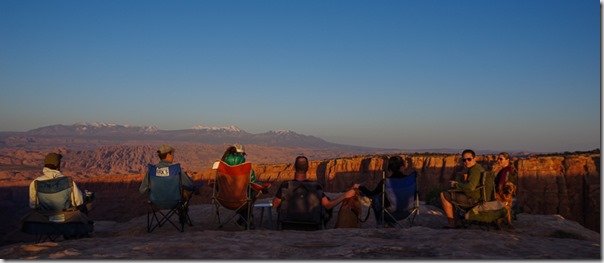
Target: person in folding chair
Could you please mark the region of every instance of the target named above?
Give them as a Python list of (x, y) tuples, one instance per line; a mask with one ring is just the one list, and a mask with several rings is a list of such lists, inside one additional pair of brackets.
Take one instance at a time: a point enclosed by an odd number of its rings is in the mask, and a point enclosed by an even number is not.
[[(330, 210), (339, 204), (347, 198), (355, 197), (356, 193), (355, 188), (360, 187), (357, 183), (351, 189), (331, 201), (324, 193), (322, 186), (316, 182), (307, 180), (307, 174), (309, 167), (309, 163), (307, 157), (303, 156), (298, 156), (295, 160), (294, 165), (295, 171), (294, 180), (282, 182), (273, 200), (272, 206), (276, 208), (279, 215), (279, 229), (311, 230), (322, 229), (325, 227), (330, 218), (328, 215)], [(305, 192), (297, 192), (300, 188), (313, 188)], [(307, 194), (304, 200), (293, 199), (299, 196)], [(318, 218), (311, 214), (318, 213)], [(319, 196), (309, 196), (315, 194)]]
[[(174, 159), (175, 149), (165, 144), (160, 146), (157, 152), (160, 162), (155, 165), (149, 164), (144, 178), (141, 183), (139, 190), (141, 194), (149, 193), (149, 202), (150, 206), (147, 215), (147, 228), (148, 232), (152, 232), (155, 228), (160, 227), (166, 222), (170, 223), (182, 233), (186, 224), (193, 226), (188, 214), (188, 207), (189, 201), (193, 193), (197, 191), (200, 185), (194, 185), (192, 180), (182, 169), (179, 163), (173, 163)], [(171, 220), (172, 215), (178, 215), (179, 226)], [(164, 214), (161, 210), (170, 210)]]
[[(93, 223), (86, 215), (92, 202), (87, 202), (82, 193), (72, 178), (62, 174), (61, 169), (61, 160), (63, 156), (57, 153), (50, 153), (45, 156), (44, 161), (43, 175), (33, 180), (30, 185), (29, 190), (29, 207), (35, 210), (24, 218), (23, 231), (37, 235), (46, 234), (63, 235), (63, 239), (70, 239), (89, 236), (88, 233), (93, 231)], [(55, 238), (50, 238), (52, 242)]]
[[(30, 208), (39, 208), (39, 203), (36, 186), (36, 181), (44, 181), (66, 176), (61, 173), (61, 160), (63, 156), (60, 154), (54, 153), (50, 153), (45, 156), (44, 162), (43, 175), (35, 179), (30, 183), (29, 192), (29, 204)], [(74, 181), (73, 184), (73, 206), (77, 207), (83, 212), (87, 212), (85, 205), (85, 200), (82, 193)]]
[[(256, 201), (260, 193), (267, 194), (270, 184), (257, 181), (256, 174), (249, 163), (250, 177), (249, 181), (246, 180), (247, 185), (242, 190), (247, 192), (245, 197), (241, 195), (240, 201), (228, 202), (227, 199), (237, 199), (237, 184), (233, 184), (222, 188), (228, 188), (221, 193), (220, 190), (220, 184), (228, 183), (224, 180), (222, 180), (214, 185), (215, 194), (214, 198), (217, 202), (228, 203), (232, 203), (225, 206), (227, 208), (231, 207), (239, 216), (236, 222), (239, 226), (245, 227), (247, 229), (255, 229), (253, 215), (251, 209)], [(224, 172), (231, 171), (238, 173), (241, 171), (246, 170), (248, 165), (240, 166), (244, 169), (234, 168), (246, 162), (245, 156), (247, 155), (242, 144), (237, 143), (228, 147), (225, 151), (220, 160), (231, 167), (220, 170), (218, 175), (225, 175)], [(217, 216), (219, 217), (219, 211), (216, 207)]]
[(444, 228), (457, 228), (460, 226), (457, 221), (457, 216), (455, 216), (454, 206), (458, 206), (463, 209), (468, 209), (476, 206), (481, 196), (479, 187), (481, 178), (481, 175), (485, 170), (482, 165), (478, 164), (476, 160), (476, 155), (474, 151), (469, 149), (467, 149), (462, 152), (462, 158), (461, 160), (466, 168), (468, 169), (463, 181), (450, 181), (451, 190), (441, 192), (440, 197), (446, 217), (448, 221)]
[[(417, 173), (408, 162), (399, 156), (393, 156), (388, 159), (387, 178), (384, 178), (379, 182), (374, 190), (370, 190), (364, 186), (360, 186), (359, 189), (363, 195), (368, 197), (372, 200), (371, 205), (373, 211), (378, 225), (391, 227), (397, 224), (396, 220), (400, 220), (406, 218), (411, 212), (415, 212), (416, 210), (409, 210), (417, 207), (405, 207), (406, 203), (402, 200), (397, 201), (397, 197), (404, 199), (414, 198), (416, 194), (416, 190), (415, 177)], [(393, 183), (405, 178), (408, 180), (402, 181), (403, 187), (393, 187)], [(409, 193), (399, 193), (396, 191), (409, 191)], [(412, 179), (413, 186), (406, 181)], [(413, 189), (407, 189), (408, 184)], [(386, 190), (385, 194), (382, 190)], [(404, 209), (410, 211), (405, 212)], [(384, 200), (382, 206), (382, 199)], [(385, 217), (382, 216), (386, 213)], [(414, 199), (413, 201), (419, 201)]]

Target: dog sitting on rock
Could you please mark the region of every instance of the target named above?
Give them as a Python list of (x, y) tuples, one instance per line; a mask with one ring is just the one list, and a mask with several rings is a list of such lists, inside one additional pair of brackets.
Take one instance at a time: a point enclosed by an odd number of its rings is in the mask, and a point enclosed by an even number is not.
[[(514, 197), (516, 193), (517, 187), (514, 183), (510, 182), (506, 182), (504, 185), (500, 186), (495, 196), (497, 200), (501, 202), (505, 207), (508, 211), (506, 217), (505, 217), (509, 226), (513, 228), (512, 221), (512, 209), (513, 197)], [(498, 222), (499, 226), (503, 220), (504, 219), (500, 219), (499, 218)]]

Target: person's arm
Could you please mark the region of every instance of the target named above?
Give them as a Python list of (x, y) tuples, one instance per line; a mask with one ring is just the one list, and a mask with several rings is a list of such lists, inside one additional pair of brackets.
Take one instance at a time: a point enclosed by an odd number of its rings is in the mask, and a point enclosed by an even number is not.
[(181, 170), (180, 174), (181, 178), (181, 182), (183, 186), (191, 188), (193, 188), (193, 182), (191, 178), (185, 172)]
[(255, 173), (255, 172), (252, 168), (251, 175), (251, 183), (255, 183), (257, 180)]
[[(278, 189), (272, 202), (272, 206), (277, 209), (278, 209), (280, 205), (282, 200), (281, 201), (282, 193), (282, 189), (286, 187), (287, 187), (288, 181), (284, 181), (286, 182), (282, 182)], [(276, 210), (278, 211), (280, 210)]]
[(325, 195), (321, 200), (322, 204), (323, 205), (325, 209), (330, 209), (336, 206), (343, 201), (348, 198), (353, 198), (356, 194), (355, 188), (359, 188), (359, 184), (355, 184), (352, 189), (349, 190), (345, 193), (339, 196), (333, 200), (329, 200)]
[(324, 208), (328, 210), (331, 209), (336, 206), (340, 203), (347, 198), (353, 197), (356, 193), (355, 191), (351, 189), (345, 193), (332, 200), (330, 200), (325, 196), (324, 195), (321, 201)]
[(73, 188), (74, 199), (75, 205), (76, 207), (81, 205), (84, 204), (84, 199), (81, 191), (78, 187), (74, 181), (73, 184)]
[(35, 186), (35, 180), (30, 183), (29, 194), (29, 207), (33, 209), (36, 208), (37, 198)]
[(481, 170), (479, 169), (469, 169), (468, 174), (468, 178), (467, 182), (463, 183), (457, 183), (455, 187), (462, 190), (466, 193), (468, 193), (474, 191), (479, 186), (480, 182), (481, 174)]
[(281, 199), (277, 197), (274, 197), (273, 201), (272, 202), (272, 207), (276, 209), (278, 209), (281, 203)]
[(149, 185), (148, 180), (149, 180), (148, 175), (148, 173), (146, 173), (143, 179), (139, 188), (139, 192), (142, 194), (143, 194), (149, 189)]

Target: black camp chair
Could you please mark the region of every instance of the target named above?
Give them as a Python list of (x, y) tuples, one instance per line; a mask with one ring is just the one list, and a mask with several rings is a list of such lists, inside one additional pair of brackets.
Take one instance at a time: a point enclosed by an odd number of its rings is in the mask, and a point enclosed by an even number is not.
[(55, 241), (58, 237), (62, 236), (66, 239), (88, 236), (94, 230), (93, 221), (89, 219), (87, 215), (75, 206), (74, 195), (74, 185), (71, 177), (65, 176), (42, 181), (36, 180), (34, 184), (37, 199), (36, 208), (24, 217), (21, 222), (22, 224), (21, 229), (23, 232), (35, 235), (35, 242), (38, 243), (46, 240)]
[[(383, 174), (383, 179), (386, 183), (384, 184), (382, 194), (378, 198), (374, 198), (372, 204), (376, 213), (382, 213), (376, 217), (378, 218), (377, 225), (379, 227), (384, 227), (386, 223), (392, 224), (398, 227), (402, 227), (398, 221), (406, 219), (408, 220), (410, 226), (412, 226), (415, 218), (419, 213), (419, 196), (417, 180), (417, 173), (414, 171), (413, 173), (402, 178), (385, 178), (385, 171)], [(389, 207), (385, 207), (385, 200), (387, 197), (390, 204)]]
[[(149, 201), (148, 199), (149, 208), (147, 214), (147, 230), (150, 234), (156, 227), (161, 227), (168, 222), (178, 230), (183, 233), (185, 224), (193, 226), (192, 222), (188, 214), (188, 205), (193, 192), (198, 186), (191, 188), (184, 187), (181, 181), (180, 174), (181, 168), (179, 164), (175, 164), (165, 167), (158, 167), (149, 163), (147, 171), (149, 182)], [(177, 216), (179, 221), (173, 221), (172, 216)], [(183, 195), (184, 190), (188, 191), (188, 194)]]
[(307, 230), (314, 229), (316, 230), (325, 228), (325, 209), (322, 204), (323, 192), (321, 185), (316, 182), (304, 181), (306, 182), (294, 181), (288, 181), (286, 187), (282, 189), (282, 199), (278, 212), (278, 230), (287, 229), (292, 229)]

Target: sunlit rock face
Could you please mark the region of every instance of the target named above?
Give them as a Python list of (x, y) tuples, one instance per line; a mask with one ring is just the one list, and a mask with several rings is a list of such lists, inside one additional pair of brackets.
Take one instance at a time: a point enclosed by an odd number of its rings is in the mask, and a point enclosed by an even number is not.
[[(517, 200), (520, 207), (524, 213), (539, 214), (559, 214), (568, 219), (576, 221), (593, 230), (600, 232), (600, 154), (591, 153), (513, 158), (513, 164), (518, 169), (519, 181)], [(110, 187), (96, 186), (110, 192), (136, 191), (147, 163), (154, 163), (158, 161), (155, 151), (156, 145), (122, 145), (102, 147), (92, 150), (82, 150), (56, 149), (66, 153), (64, 172), (85, 183), (88, 179), (98, 185), (105, 181), (118, 183)], [(373, 155), (341, 158), (323, 159), (320, 151), (310, 158), (309, 180), (315, 180), (322, 184), (327, 192), (341, 192), (347, 190), (355, 183), (360, 183), (374, 189), (381, 179), (390, 155)], [(463, 178), (464, 168), (459, 161), (460, 155), (444, 154), (410, 154), (401, 156), (410, 162), (419, 175), (419, 188), (421, 199), (425, 200), (431, 192), (447, 189), (449, 180)], [(248, 159), (254, 163), (254, 169), (259, 181), (276, 183), (294, 178), (294, 171), (292, 162), (300, 150), (249, 145), (246, 150), (251, 153)], [(210, 166), (213, 161), (219, 159), (227, 145), (206, 145), (174, 144), (177, 150), (176, 159), (190, 176), (199, 181), (212, 180), (214, 173)], [(16, 150), (8, 154), (0, 156), (0, 163), (4, 168), (0, 170), (0, 178), (4, 185), (17, 181), (27, 182), (41, 174), (41, 161), (46, 152)], [(487, 169), (493, 169), (497, 155), (478, 155), (478, 162)], [(5, 190), (6, 198), (11, 199), (17, 196)], [(269, 193), (274, 194), (276, 186)]]
[[(538, 214), (559, 214), (569, 219), (574, 220), (598, 232), (600, 228), (600, 154), (586, 154), (584, 155), (568, 155), (531, 157), (521, 159), (515, 158), (513, 162), (518, 171), (519, 183), (517, 198), (519, 205), (525, 213)], [(361, 183), (371, 188), (375, 187), (382, 177), (382, 171), (386, 168), (388, 156), (369, 156), (365, 157), (343, 158), (327, 160), (317, 160), (311, 161), (308, 176), (309, 180), (315, 180), (323, 184), (326, 191), (333, 192), (345, 191), (355, 183)], [(434, 189), (446, 189), (449, 180), (463, 177), (464, 170), (459, 162), (460, 155), (400, 155), (404, 158), (411, 161), (413, 167), (419, 174), (419, 189), (421, 198), (425, 200), (427, 194)], [(294, 172), (292, 164), (255, 165), (256, 173), (261, 181), (275, 181), (292, 180)], [(488, 169), (492, 169), (496, 161), (496, 155), (477, 156), (478, 162)], [(211, 173), (206, 173), (206, 179), (211, 179)]]

